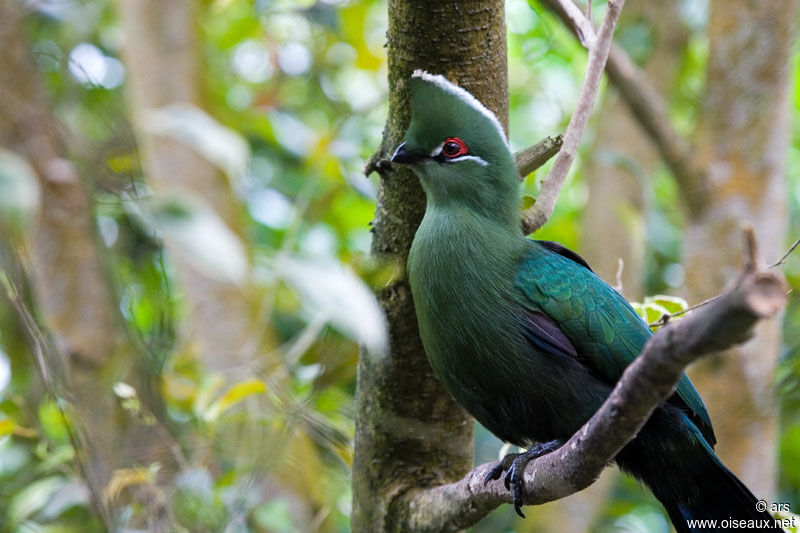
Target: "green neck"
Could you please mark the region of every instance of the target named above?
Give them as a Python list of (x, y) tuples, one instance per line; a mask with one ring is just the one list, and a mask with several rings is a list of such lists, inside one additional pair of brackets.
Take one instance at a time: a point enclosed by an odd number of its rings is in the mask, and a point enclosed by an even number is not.
[(450, 203), (443, 206), (434, 201), (428, 204), (425, 215), (413, 242), (408, 265), (412, 281), (421, 291), (423, 285), (434, 287), (447, 285), (447, 292), (461, 287), (461, 291), (471, 292), (481, 286), (488, 284), (507, 284), (513, 277), (513, 273), (525, 248), (526, 240), (522, 234), (515, 211), (513, 218), (487, 215), (473, 209)]

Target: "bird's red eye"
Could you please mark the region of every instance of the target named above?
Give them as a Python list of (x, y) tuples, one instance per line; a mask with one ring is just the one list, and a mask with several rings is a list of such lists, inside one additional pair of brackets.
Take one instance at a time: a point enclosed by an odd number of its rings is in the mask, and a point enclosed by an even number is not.
[(465, 143), (460, 138), (447, 138), (442, 147), (441, 153), (446, 157), (453, 158), (467, 154), (469, 150)]

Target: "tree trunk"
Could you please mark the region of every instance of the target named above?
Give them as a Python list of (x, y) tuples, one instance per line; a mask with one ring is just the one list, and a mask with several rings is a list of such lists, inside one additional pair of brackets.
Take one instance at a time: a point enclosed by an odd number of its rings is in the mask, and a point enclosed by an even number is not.
[[(59, 387), (46, 391), (52, 395), (65, 395), (68, 405), (66, 409), (76, 429), (78, 444), (76, 455), (93, 498), (95, 509), (108, 528), (119, 519), (118, 512), (125, 501), (106, 497), (104, 493), (116, 469), (150, 465), (157, 462), (168, 470), (172, 460), (165, 455), (169, 448), (158, 431), (122, 408), (111, 390), (115, 382), (124, 381), (134, 386), (145, 405), (158, 414), (160, 404), (158, 393), (145, 369), (143, 355), (131, 341), (119, 312), (118, 300), (107, 277), (96, 238), (90, 196), (69, 157), (60, 126), (53, 116), (50, 103), (36, 71), (36, 63), (21, 32), (22, 16), (12, 1), (2, 0), (0, 5), (0, 98), (5, 103), (0, 108), (0, 142), (29, 161), (37, 176), (41, 195), (37, 218), (25, 239), (25, 250), (30, 258), (15, 259), (30, 267), (29, 274), (36, 305), (56, 347), (44, 362), (43, 380), (48, 389), (53, 382)], [(145, 495), (149, 528), (159, 530), (163, 510), (155, 498)], [(32, 354), (40, 347), (47, 349), (48, 341), (30, 330)], [(15, 242), (8, 249), (20, 249)]]
[[(687, 275), (687, 293), (694, 302), (716, 294), (736, 277), (741, 247), (740, 224), (748, 220), (755, 226), (762, 259), (772, 261), (782, 254), (787, 225), (785, 162), (789, 136), (789, 67), (794, 35), (797, 0), (754, 2), (747, 0), (716, 0), (711, 2), (709, 23), (710, 55), (707, 67), (707, 84), (697, 128), (695, 162), (706, 174), (703, 185), (708, 192), (709, 204), (688, 222), (684, 252)], [(689, 371), (708, 406), (718, 439), (717, 451), (721, 458), (759, 496), (769, 499), (776, 489), (777, 424), (773, 374), (781, 342), (780, 322), (766, 321), (758, 326), (758, 336), (741, 347), (699, 362)]]
[[(354, 531), (384, 531), (394, 529), (397, 514), (404, 512), (394, 504), (397, 497), (415, 489), (454, 481), (466, 473), (472, 464), (472, 420), (453, 400), (432, 373), (419, 338), (415, 313), (405, 270), (407, 254), (425, 207), (424, 195), (415, 176), (407, 169), (396, 167), (382, 171), (378, 204), (373, 225), (373, 254), (382, 260), (396, 262), (398, 275), (378, 295), (388, 319), (390, 346), (388, 354), (362, 353), (358, 366), (357, 413), (353, 478), (353, 505), (352, 526)], [(389, 0), (389, 60), (390, 108), (381, 148), (372, 160), (386, 161), (400, 141), (409, 122), (408, 79), (416, 68), (446, 76), (471, 92), (507, 124), (508, 107), (506, 30), (503, 1), (453, 0), (433, 3), (422, 0)]]

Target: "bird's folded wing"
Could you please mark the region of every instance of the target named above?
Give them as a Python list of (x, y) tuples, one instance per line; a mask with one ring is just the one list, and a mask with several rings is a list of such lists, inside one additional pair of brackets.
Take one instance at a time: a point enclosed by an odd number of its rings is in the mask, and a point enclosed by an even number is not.
[[(613, 384), (618, 380), (626, 367), (639, 355), (652, 334), (649, 328), (623, 297), (590, 270), (580, 256), (560, 245), (541, 241), (531, 241), (529, 252), (519, 267), (516, 278), (516, 286), (521, 294), (525, 310), (521, 319), (528, 339), (535, 347), (549, 354), (576, 357), (597, 375)], [(680, 379), (670, 402), (684, 409), (712, 446), (716, 441), (708, 413), (702, 399), (685, 373)]]

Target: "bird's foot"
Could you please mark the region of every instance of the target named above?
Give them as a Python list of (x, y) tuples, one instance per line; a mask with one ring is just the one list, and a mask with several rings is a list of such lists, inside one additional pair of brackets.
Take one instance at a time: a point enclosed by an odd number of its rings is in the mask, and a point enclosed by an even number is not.
[(523, 492), (524, 472), (527, 465), (530, 461), (554, 451), (563, 445), (563, 441), (557, 440), (553, 440), (548, 442), (537, 444), (525, 452), (508, 454), (500, 460), (497, 463), (487, 475), (484, 480), (485, 486), (489, 481), (499, 479), (503, 471), (507, 471), (504, 480), (504, 484), (507, 489), (511, 491), (515, 512), (525, 519), (525, 515), (521, 512), (521, 507), (523, 503)]
[(523, 454), (517, 453), (510, 453), (505, 455), (502, 459), (497, 462), (484, 479), (484, 487), (490, 481), (499, 479), (503, 472), (510, 469), (513, 462), (516, 458)]

